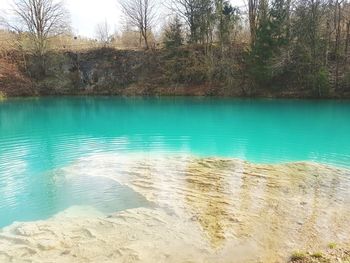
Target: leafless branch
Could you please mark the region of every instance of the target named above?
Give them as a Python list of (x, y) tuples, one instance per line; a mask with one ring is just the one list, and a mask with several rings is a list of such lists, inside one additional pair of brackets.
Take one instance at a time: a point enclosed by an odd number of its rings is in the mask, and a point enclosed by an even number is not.
[(111, 37), (110, 28), (107, 22), (108, 21), (104, 21), (106, 22), (100, 23), (96, 26), (95, 33), (97, 40), (103, 44), (105, 46), (107, 46), (110, 41), (111, 41)]
[(63, 33), (69, 29), (69, 18), (68, 11), (66, 10), (62, 1), (46, 0), (15, 0), (12, 10), (14, 19), (11, 21), (7, 21), (8, 28), (19, 33), (25, 33), (31, 37), (35, 50), (38, 55), (42, 55), (46, 52), (47, 48), (48, 39)]
[(124, 14), (128, 20), (129, 24), (137, 28), (140, 34), (140, 39), (143, 38), (145, 45), (146, 49), (150, 48), (149, 47), (149, 35), (155, 22), (156, 18), (156, 4), (155, 0), (120, 0), (121, 7)]

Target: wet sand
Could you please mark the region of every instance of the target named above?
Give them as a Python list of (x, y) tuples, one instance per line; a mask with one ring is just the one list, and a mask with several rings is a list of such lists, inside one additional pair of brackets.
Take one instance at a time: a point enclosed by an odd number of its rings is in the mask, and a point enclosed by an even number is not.
[(68, 180), (77, 176), (103, 176), (115, 180), (141, 194), (152, 203), (151, 207), (133, 209), (106, 216), (97, 211), (74, 207), (48, 220), (24, 223), (16, 223), (0, 231), (0, 262), (285, 262), (293, 252), (299, 250), (318, 251), (324, 249), (330, 242), (348, 246), (350, 242), (350, 170), (313, 163), (296, 163), (272, 165), (254, 164), (236, 159), (198, 158), (190, 156), (165, 156), (132, 154), (125, 156), (106, 154), (99, 154), (78, 160), (74, 163), (55, 172), (56, 180)]

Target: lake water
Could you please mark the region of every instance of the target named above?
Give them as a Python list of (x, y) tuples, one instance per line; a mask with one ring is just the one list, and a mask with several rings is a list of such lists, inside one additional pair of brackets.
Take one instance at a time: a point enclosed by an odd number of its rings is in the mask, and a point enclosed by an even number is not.
[(71, 164), (80, 158), (102, 153), (121, 154), (140, 153), (152, 156), (152, 154), (189, 154), (199, 156), (215, 156), (239, 158), (258, 163), (275, 163), (299, 161), (312, 161), (350, 167), (350, 101), (250, 100), (202, 98), (130, 98), (79, 97), (69, 98), (11, 99), (0, 102), (0, 228), (16, 221), (29, 221), (47, 218), (72, 206), (91, 206), (106, 214), (124, 209), (150, 205), (143, 197), (130, 189), (106, 178), (77, 178), (67, 181), (62, 179), (58, 169)]

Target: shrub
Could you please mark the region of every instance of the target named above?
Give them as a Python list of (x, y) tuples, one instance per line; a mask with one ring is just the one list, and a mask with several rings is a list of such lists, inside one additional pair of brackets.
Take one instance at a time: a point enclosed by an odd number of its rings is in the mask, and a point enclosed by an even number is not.
[(346, 72), (345, 72), (344, 76), (341, 81), (341, 85), (344, 89), (349, 90), (350, 90), (350, 69)]
[(316, 77), (316, 83), (315, 81), (316, 86), (320, 91), (321, 95), (327, 94), (329, 91), (329, 75), (328, 71), (324, 68), (321, 68), (317, 74)]
[(308, 84), (312, 90), (317, 96), (321, 97), (325, 95), (329, 92), (329, 74), (327, 70), (323, 67), (321, 67), (314, 73), (310, 72), (307, 76)]

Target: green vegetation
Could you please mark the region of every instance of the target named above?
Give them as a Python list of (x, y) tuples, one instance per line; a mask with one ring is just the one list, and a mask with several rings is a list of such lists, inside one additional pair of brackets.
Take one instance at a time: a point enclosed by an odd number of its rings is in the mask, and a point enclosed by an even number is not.
[(0, 91), (0, 101), (4, 100), (6, 97), (4, 92)]
[(330, 243), (329, 245), (328, 243), (328, 249), (322, 252), (320, 251), (312, 253), (308, 252), (305, 253), (301, 252), (294, 252), (290, 258), (289, 262), (308, 263), (333, 263), (342, 262), (346, 263), (350, 262), (350, 252), (347, 248), (341, 247), (334, 243)]
[(304, 260), (307, 257), (305, 253), (301, 252), (297, 251), (299, 252), (294, 252), (291, 257), (290, 261), (293, 262)]
[[(114, 67), (114, 71), (123, 71), (121, 78), (132, 80), (117, 86), (128, 87), (132, 84), (140, 88), (136, 93), (151, 93), (141, 89), (147, 86), (182, 87), (190, 89), (194, 87), (212, 87), (203, 94), (212, 95), (267, 96), (326, 97), (350, 97), (349, 45), (350, 41), (350, 1), (330, 0), (248, 0), (248, 7), (235, 7), (229, 0), (171, 0), (169, 7), (173, 17), (166, 22), (161, 32), (153, 32), (159, 7), (154, 0), (140, 1), (122, 0), (122, 10), (127, 18), (128, 27), (119, 36), (110, 34), (107, 22), (97, 28), (100, 49), (121, 49), (138, 48), (137, 54), (118, 63), (111, 63), (107, 57), (94, 57), (94, 61), (89, 63), (104, 68)], [(53, 82), (60, 76), (60, 81), (65, 82), (64, 91), (59, 87), (54, 87), (55, 93), (71, 93), (87, 89), (91, 91), (106, 89), (105, 93), (119, 93), (123, 91), (109, 90), (115, 83), (82, 80), (91, 73), (81, 74), (81, 63), (87, 62), (79, 60), (70, 63), (72, 56), (79, 57), (81, 53), (96, 54), (95, 49), (99, 47), (94, 44), (89, 51), (70, 48), (68, 42), (62, 42), (63, 36), (70, 35), (61, 31), (68, 27), (63, 1), (50, 11), (48, 18), (58, 16), (59, 20), (48, 24), (38, 30), (32, 23), (46, 19), (39, 14), (33, 14), (33, 19), (27, 20), (20, 15), (35, 4), (49, 5), (53, 0), (37, 1), (19, 0), (15, 6), (18, 15), (17, 24), (11, 26), (12, 47), (19, 66), (26, 78), (34, 79), (34, 87), (40, 93), (45, 92), (42, 83)], [(70, 71), (69, 77), (75, 76), (75, 83), (64, 78), (61, 68), (66, 68), (65, 72)], [(55, 64), (50, 57), (54, 52), (56, 57), (65, 56), (61, 64)], [(103, 70), (94, 69), (94, 79), (110, 79), (95, 73)], [(66, 43), (60, 48), (57, 43)], [(140, 77), (134, 74), (135, 68)], [(25, 31), (13, 30), (17, 28)], [(117, 54), (116, 59), (121, 59)]]
[(337, 244), (333, 242), (332, 242), (328, 244), (328, 247), (331, 249), (335, 249), (337, 246)]
[(322, 253), (323, 252), (316, 252), (312, 254), (311, 257), (318, 259), (320, 259), (324, 257)]
[(176, 16), (173, 21), (170, 22), (168, 27), (169, 28), (165, 29), (164, 35), (164, 44), (167, 49), (177, 48), (183, 45), (184, 42), (182, 29), (182, 25), (178, 16)]

